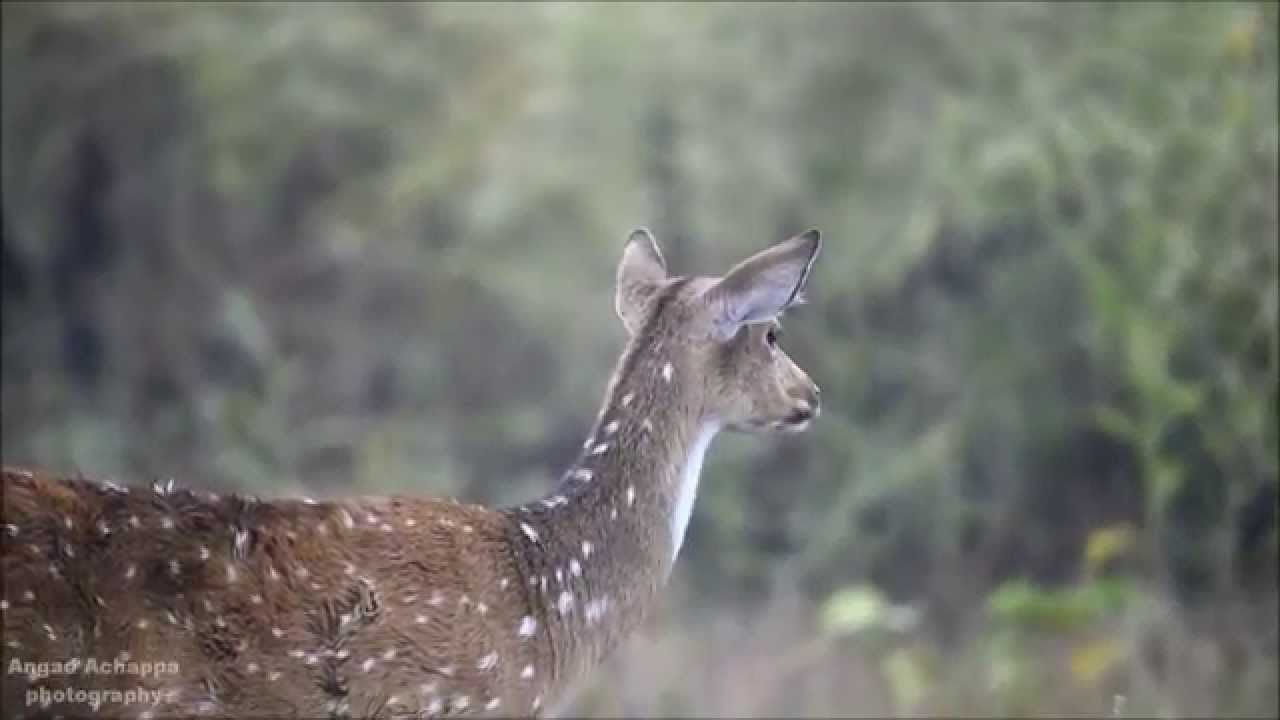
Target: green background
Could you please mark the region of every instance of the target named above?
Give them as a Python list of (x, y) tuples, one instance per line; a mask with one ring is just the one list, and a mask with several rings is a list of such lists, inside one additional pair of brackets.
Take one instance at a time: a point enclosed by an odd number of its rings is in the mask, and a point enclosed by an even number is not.
[(262, 494), (423, 493), (505, 504), (546, 492), (582, 441), (625, 336), (612, 308), (614, 263), (632, 226), (653, 227), (675, 272), (706, 274), (808, 226), (827, 239), (804, 306), (788, 315), (785, 345), (823, 388), (824, 415), (808, 434), (782, 439), (722, 435), (711, 451), (681, 562), (653, 620), (582, 688), (572, 715), (1275, 715), (1277, 711), (1277, 7), (1276, 3), (847, 4), (3, 4), (3, 460), (133, 482), (173, 476), (180, 483)]

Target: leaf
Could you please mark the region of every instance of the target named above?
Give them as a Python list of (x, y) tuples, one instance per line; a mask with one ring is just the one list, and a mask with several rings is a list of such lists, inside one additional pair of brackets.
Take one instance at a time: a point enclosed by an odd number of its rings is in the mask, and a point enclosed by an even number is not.
[(1132, 594), (1132, 587), (1122, 580), (1105, 579), (1062, 589), (1041, 589), (1025, 580), (1006, 582), (988, 598), (988, 609), (995, 620), (1016, 627), (1057, 631), (1076, 629), (1098, 621), (1102, 618), (1123, 609)]
[(1122, 654), (1122, 649), (1119, 643), (1110, 638), (1099, 638), (1076, 647), (1071, 653), (1069, 663), (1072, 675), (1080, 684), (1093, 688), (1107, 672), (1116, 665)]
[(1136, 443), (1138, 437), (1138, 430), (1135, 421), (1128, 415), (1113, 407), (1103, 406), (1095, 409), (1093, 413), (1096, 424), (1104, 432), (1118, 439)]
[(882, 666), (892, 691), (899, 712), (908, 712), (917, 705), (923, 697), (927, 688), (931, 683), (930, 674), (916, 652), (908, 648), (895, 648), (883, 661)]
[(1126, 524), (1097, 529), (1090, 533), (1087, 539), (1084, 559), (1085, 571), (1086, 575), (1093, 575), (1103, 568), (1113, 559), (1125, 553), (1135, 545), (1138, 538), (1134, 529), (1131, 525)]
[(837, 591), (828, 599), (823, 608), (821, 618), (822, 627), (826, 632), (838, 636), (851, 635), (863, 630), (879, 625), (884, 618), (888, 605), (879, 591), (870, 586), (862, 585)]

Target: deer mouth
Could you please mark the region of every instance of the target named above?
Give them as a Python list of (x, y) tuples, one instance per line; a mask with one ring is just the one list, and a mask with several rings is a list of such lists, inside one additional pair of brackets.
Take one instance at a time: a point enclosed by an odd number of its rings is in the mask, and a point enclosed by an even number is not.
[(811, 423), (813, 418), (813, 414), (808, 412), (802, 413), (794, 413), (781, 422), (777, 423), (777, 429), (785, 433), (791, 434), (803, 432), (807, 429)]
[(786, 425), (803, 425), (808, 423), (816, 416), (816, 412), (812, 409), (808, 408), (797, 408), (790, 413), (782, 422)]
[(807, 428), (810, 424), (819, 415), (820, 411), (818, 404), (806, 404), (794, 408), (779, 424), (781, 429), (787, 432), (800, 432)]
[(781, 419), (776, 420), (752, 423), (755, 429), (790, 434), (800, 433), (807, 429), (817, 415), (815, 409), (805, 408), (797, 408)]
[(785, 433), (789, 434), (798, 433), (806, 430), (819, 413), (816, 407), (805, 406), (795, 408), (782, 418), (774, 419), (754, 418), (728, 424), (729, 429), (750, 433)]

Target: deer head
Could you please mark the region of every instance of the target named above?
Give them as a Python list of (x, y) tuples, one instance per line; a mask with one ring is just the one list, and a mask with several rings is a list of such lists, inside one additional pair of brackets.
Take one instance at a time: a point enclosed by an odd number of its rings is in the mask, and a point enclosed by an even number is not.
[(819, 231), (809, 230), (743, 260), (721, 277), (670, 278), (656, 240), (647, 229), (636, 229), (627, 240), (617, 272), (616, 310), (630, 335), (650, 333), (667, 353), (670, 373), (680, 372), (697, 380), (685, 389), (688, 410), (699, 415), (699, 421), (734, 430), (795, 432), (805, 429), (820, 411), (819, 388), (782, 350), (780, 317), (787, 308), (801, 301), (801, 292), (822, 245)]

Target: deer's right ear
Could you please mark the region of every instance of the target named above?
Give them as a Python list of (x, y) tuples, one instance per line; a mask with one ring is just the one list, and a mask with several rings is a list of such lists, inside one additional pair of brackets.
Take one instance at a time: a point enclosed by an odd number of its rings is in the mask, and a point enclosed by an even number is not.
[(667, 278), (665, 262), (657, 243), (652, 234), (646, 228), (638, 228), (629, 235), (617, 270), (615, 308), (628, 333), (635, 335), (643, 321), (648, 303)]

